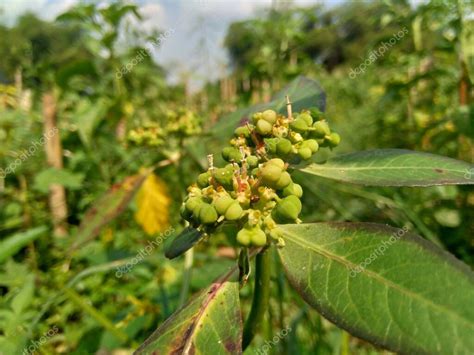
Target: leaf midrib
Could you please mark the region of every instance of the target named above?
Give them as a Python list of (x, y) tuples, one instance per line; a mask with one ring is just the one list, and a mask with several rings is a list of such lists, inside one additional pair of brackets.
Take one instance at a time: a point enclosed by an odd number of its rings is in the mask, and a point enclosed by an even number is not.
[(398, 166), (394, 167), (393, 166), (389, 167), (355, 167), (333, 166), (328, 166), (312, 164), (308, 167), (301, 170), (304, 171), (308, 171), (308, 168), (313, 167), (320, 170), (396, 170), (394, 169), (403, 170), (428, 170), (441, 169), (444, 171), (464, 173), (464, 170), (458, 170), (454, 169), (442, 168), (436, 166), (430, 167), (418, 167), (414, 166), (408, 167), (402, 167)]
[[(360, 272), (374, 279), (387, 286), (391, 287), (399, 292), (420, 300), (431, 306), (431, 307), (444, 312), (452, 317), (456, 318), (467, 324), (469, 327), (474, 328), (474, 323), (449, 309), (438, 305), (420, 295), (400, 286), (397, 284), (381, 276), (380, 275), (365, 268)], [(317, 247), (307, 242), (303, 239), (285, 230), (286, 237), (290, 236), (290, 240), (317, 253), (342, 264), (347, 267), (356, 267), (357, 265), (346, 259), (338, 255), (331, 253), (328, 251)]]
[(235, 271), (235, 268), (233, 268), (223, 277), (217, 281), (212, 284), (211, 288), (211, 292), (206, 292), (208, 293), (204, 299), (204, 303), (201, 305), (200, 309), (191, 325), (192, 328), (185, 342), (183, 349), (183, 354), (189, 354), (193, 341), (194, 337), (199, 326), (202, 322), (204, 316), (208, 310), (208, 306), (210, 305), (211, 301), (218, 297), (221, 292), (223, 291), (226, 286), (226, 282), (231, 278)]

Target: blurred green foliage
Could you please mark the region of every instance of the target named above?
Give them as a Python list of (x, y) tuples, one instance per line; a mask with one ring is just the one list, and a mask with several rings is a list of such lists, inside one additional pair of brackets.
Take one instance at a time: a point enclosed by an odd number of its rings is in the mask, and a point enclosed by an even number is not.
[[(376, 148), (404, 148), (433, 152), (467, 161), (473, 161), (474, 7), (468, 0), (450, 1), (433, 0), (414, 7), (409, 1), (397, 0), (380, 2), (349, 2), (336, 6), (301, 7), (280, 3), (255, 18), (231, 24), (224, 41), (231, 60), (230, 80), (236, 89), (232, 95), (222, 95), (222, 82), (207, 83), (200, 92), (190, 96), (184, 84), (168, 85), (165, 70), (154, 62), (146, 50), (162, 33), (141, 31), (139, 7), (116, 2), (102, 8), (90, 3), (79, 5), (49, 23), (29, 13), (21, 17), (13, 27), (0, 26), (0, 167), (7, 168), (43, 134), (41, 94), (53, 91), (57, 106), (58, 127), (63, 149), (64, 168), (58, 171), (48, 167), (42, 147), (4, 177), (0, 176), (0, 242), (10, 246), (8, 256), (3, 249), (0, 270), (0, 354), (17, 354), (57, 326), (57, 331), (36, 349), (43, 354), (92, 354), (102, 350), (118, 354), (119, 348), (130, 353), (180, 305), (180, 299), (205, 287), (232, 264), (236, 253), (223, 236), (195, 248), (192, 272), (185, 270), (183, 260), (171, 261), (164, 258), (162, 244), (138, 262), (137, 255), (151, 239), (132, 218), (137, 208), (134, 200), (76, 253), (69, 250), (95, 201), (143, 167), (155, 167), (155, 173), (166, 183), (171, 200), (170, 223), (177, 231), (183, 229), (178, 211), (185, 189), (202, 167), (195, 154), (208, 131), (193, 130), (194, 139), (178, 134), (159, 147), (129, 144), (127, 133), (147, 127), (164, 127), (184, 116), (214, 118), (203, 121), (204, 127), (211, 127), (217, 117), (234, 108), (265, 100), (301, 73), (318, 80), (327, 97), (326, 111), (333, 127), (343, 138), (337, 153)], [(465, 262), (474, 266), (474, 190), (466, 186), (433, 187), (424, 189), (362, 188), (322, 180), (310, 184), (303, 175), (296, 175), (296, 181), (304, 186), (303, 221), (369, 221), (404, 226), (439, 244)], [(270, 350), (276, 353), (320, 354), (375, 354), (383, 351), (348, 335), (319, 316), (288, 288), (282, 272), (274, 268), (272, 278), (272, 300), (264, 328), (247, 353), (252, 353), (280, 330), (291, 325), (291, 333)], [(69, 236), (62, 238), (53, 237), (48, 200), (49, 187), (53, 182), (66, 187), (67, 195)], [(401, 30), (404, 35), (368, 65), (361, 65)], [(249, 309), (251, 292), (248, 287), (241, 289), (244, 311)], [(234, 127), (218, 131), (218, 141), (230, 136)], [(117, 269), (133, 265), (128, 272), (117, 278)]]

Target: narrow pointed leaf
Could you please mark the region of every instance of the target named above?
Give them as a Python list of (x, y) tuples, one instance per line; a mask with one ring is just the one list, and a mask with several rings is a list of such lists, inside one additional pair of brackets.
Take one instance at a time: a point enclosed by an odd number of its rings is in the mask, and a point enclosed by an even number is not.
[(86, 213), (81, 223), (75, 240), (71, 248), (73, 250), (86, 243), (98, 235), (101, 229), (107, 224), (123, 212), (131, 200), (150, 172), (150, 170), (146, 170), (142, 173), (127, 177), (121, 182), (114, 185), (101, 197), (100, 197)]
[(357, 184), (372, 186), (422, 186), (464, 184), (474, 184), (474, 165), (466, 162), (427, 153), (397, 149), (384, 149), (344, 154), (330, 159), (324, 164), (311, 164), (299, 169), (303, 172), (341, 181)]
[(43, 235), (48, 230), (46, 226), (41, 226), (26, 231), (15, 234), (6, 238), (0, 242), (0, 264), (4, 261), (9, 257), (14, 255), (21, 249), (29, 243), (33, 241)]
[(153, 354), (194, 354), (198, 355), (217, 354), (242, 354), (241, 344), (242, 340), (242, 322), (240, 312), (238, 275), (237, 267), (233, 269), (195, 297), (187, 304), (175, 313), (152, 334), (140, 347), (134, 354), (138, 355)]
[(176, 236), (169, 246), (165, 249), (165, 256), (170, 259), (175, 258), (183, 254), (188, 250), (194, 246), (204, 235), (202, 232), (192, 227), (186, 227), (180, 234)]
[(328, 319), (356, 336), (393, 351), (406, 354), (470, 354), (474, 347), (474, 274), (468, 267), (433, 244), (404, 230), (370, 223), (314, 223), (316, 224), (282, 225), (286, 246), (280, 249), (279, 253), (290, 282), (306, 301)]

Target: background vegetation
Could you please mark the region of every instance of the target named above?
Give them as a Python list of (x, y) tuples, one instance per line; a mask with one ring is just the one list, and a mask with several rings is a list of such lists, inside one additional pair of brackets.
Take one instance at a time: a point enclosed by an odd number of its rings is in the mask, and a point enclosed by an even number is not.
[[(277, 2), (254, 18), (229, 25), (224, 44), (230, 56), (228, 75), (191, 93), (188, 82), (169, 85), (166, 71), (152, 60), (148, 51), (168, 35), (165, 31), (143, 32), (137, 6), (112, 1), (106, 6), (78, 5), (49, 23), (32, 14), (22, 15), (13, 26), (0, 26), (0, 282), (0, 354), (17, 354), (42, 341), (34, 350), (41, 354), (129, 354), (187, 299), (233, 265), (236, 251), (221, 235), (197, 246), (192, 254), (171, 262), (164, 257), (163, 248), (184, 226), (178, 212), (185, 189), (206, 165), (205, 157), (229, 137), (234, 127), (225, 126), (229, 114), (240, 107), (271, 101), (271, 96), (301, 74), (317, 80), (327, 96), (326, 110), (332, 126), (343, 138), (336, 153), (376, 148), (404, 148), (435, 153), (473, 162), (474, 80), (474, 7), (470, 1), (429, 1), (416, 6), (402, 0), (348, 3), (302, 7)], [(363, 188), (319, 180), (317, 184), (307, 183), (303, 175), (296, 178), (304, 187), (303, 221), (369, 221), (405, 227), (443, 247), (468, 264), (474, 266), (474, 190), (468, 186), (444, 186), (421, 189), (405, 188)], [(274, 269), (270, 315), (254, 344), (245, 352), (251, 354), (279, 331), (291, 326), (291, 332), (271, 348), (273, 353), (322, 354), (374, 354), (383, 352), (331, 325), (288, 289), (282, 273)], [(245, 310), (249, 308), (250, 287), (240, 290)]]

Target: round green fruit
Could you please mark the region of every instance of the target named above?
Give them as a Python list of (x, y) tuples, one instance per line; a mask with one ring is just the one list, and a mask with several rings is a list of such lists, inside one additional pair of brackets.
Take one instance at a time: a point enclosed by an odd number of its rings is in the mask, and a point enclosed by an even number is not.
[(270, 153), (276, 153), (276, 147), (279, 140), (277, 139), (279, 138), (265, 138), (264, 140), (266, 151)]
[(199, 221), (203, 224), (212, 224), (216, 222), (218, 217), (217, 213), (214, 207), (211, 205), (207, 203), (203, 203), (199, 211)]
[(296, 119), (290, 123), (290, 128), (295, 131), (299, 133), (303, 133), (307, 131), (309, 127), (308, 126), (306, 122), (302, 119)]
[(250, 229), (244, 228), (237, 233), (237, 237), (236, 238), (238, 243), (244, 246), (249, 246), (251, 242), (251, 234), (249, 230)]
[(250, 134), (249, 127), (245, 126), (242, 126), (235, 129), (234, 134), (239, 137), (241, 136), (246, 137), (246, 138), (250, 136)]
[(305, 141), (304, 142), (305, 147), (309, 148), (313, 154), (318, 151), (319, 147), (319, 146), (316, 140), (314, 139), (309, 139)]
[(261, 168), (261, 175), (263, 182), (268, 183), (273, 183), (277, 182), (280, 178), (281, 176), (282, 170), (279, 166), (267, 163)]
[(262, 119), (273, 125), (276, 122), (277, 118), (277, 113), (273, 110), (265, 110), (262, 114)]
[(291, 195), (293, 196), (289, 196), (284, 199), (285, 200), (291, 203), (297, 208), (298, 212), (298, 214), (300, 213), (302, 208), (302, 204), (300, 200), (297, 196)]
[(188, 220), (190, 219), (192, 215), (191, 211), (189, 211), (186, 207), (184, 203), (180, 208), (180, 214), (183, 219)]
[(302, 159), (306, 160), (311, 158), (312, 154), (312, 153), (311, 149), (303, 146), (302, 148), (298, 149), (298, 154)]
[(257, 156), (251, 156), (253, 155), (246, 157), (246, 161), (250, 168), (254, 168), (258, 166), (259, 160)]
[(225, 160), (230, 162), (231, 161), (240, 162), (242, 158), (242, 156), (239, 150), (239, 149), (232, 147), (225, 147), (222, 152), (222, 156), (224, 159)]
[(227, 168), (220, 168), (215, 170), (214, 177), (218, 183), (227, 187), (232, 187), (233, 179), (233, 172), (231, 169)]
[(211, 176), (209, 172), (205, 172), (200, 174), (197, 179), (197, 183), (200, 188), (204, 188), (208, 186), (209, 186), (209, 180), (210, 176)]
[(285, 168), (285, 163), (282, 159), (276, 158), (272, 158), (274, 159), (270, 159), (266, 164), (275, 166), (282, 170)]
[(287, 172), (285, 171), (281, 173), (281, 175), (279, 179), (275, 184), (275, 189), (279, 190), (283, 189), (289, 185), (292, 182), (290, 174)]
[(311, 136), (315, 138), (324, 138), (325, 136), (330, 134), (330, 129), (328, 123), (325, 121), (318, 121), (314, 123), (312, 127), (313, 127), (312, 135)]
[(314, 121), (320, 120), (322, 117), (322, 112), (317, 108), (311, 108), (310, 111), (310, 113)]
[(190, 212), (194, 214), (194, 212), (203, 202), (201, 198), (199, 197), (191, 197), (187, 199), (185, 203), (185, 208)]
[(219, 215), (224, 215), (229, 207), (236, 200), (232, 199), (229, 195), (222, 195), (218, 197), (213, 201), (213, 205)]
[(293, 221), (297, 219), (300, 212), (301, 212), (300, 201), (299, 205), (294, 202), (292, 198), (299, 200), (296, 196), (292, 195), (279, 201), (274, 210), (274, 215), (278, 221), (282, 221), (284, 222), (289, 221)]
[(313, 120), (309, 112), (303, 112), (297, 116), (297, 119), (300, 119), (304, 121), (309, 128), (313, 123)]
[(329, 139), (329, 143), (331, 147), (337, 147), (335, 146), (339, 145), (341, 139), (339, 134), (338, 134), (334, 132), (332, 134), (331, 132)]
[(301, 198), (303, 194), (303, 190), (301, 186), (299, 184), (293, 183), (291, 183), (286, 187), (282, 190), (283, 196), (288, 196), (293, 195), (299, 198)]
[(226, 220), (230, 221), (234, 221), (239, 219), (242, 217), (243, 211), (242, 207), (240, 205), (237, 201), (234, 201), (227, 209), (225, 213), (225, 216)]
[(291, 142), (287, 139), (283, 138), (281, 138), (278, 142), (276, 146), (276, 152), (281, 155), (285, 155), (289, 154), (292, 150), (292, 146)]
[(266, 234), (258, 227), (254, 227), (256, 228), (252, 228), (250, 236), (251, 238), (251, 244), (255, 245), (253, 246), (261, 247), (265, 245), (266, 245), (267, 239)]
[(255, 124), (260, 120), (261, 120), (263, 115), (262, 112), (258, 112), (254, 114), (253, 113), (252, 120)]
[(256, 130), (259, 134), (264, 136), (268, 135), (272, 133), (272, 128), (273, 128), (272, 124), (268, 122), (265, 120), (259, 120), (256, 124)]

